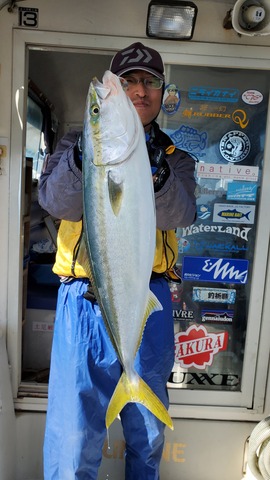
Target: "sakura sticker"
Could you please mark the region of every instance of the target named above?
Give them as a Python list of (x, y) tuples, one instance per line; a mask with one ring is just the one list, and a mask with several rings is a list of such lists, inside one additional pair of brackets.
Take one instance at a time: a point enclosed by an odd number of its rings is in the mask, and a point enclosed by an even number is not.
[(227, 349), (228, 339), (228, 332), (226, 331), (215, 333), (209, 333), (204, 326), (191, 325), (186, 332), (180, 332), (175, 335), (175, 363), (179, 363), (181, 367), (186, 368), (194, 367), (200, 369), (204, 369), (208, 366), (212, 365), (214, 356), (219, 352)]

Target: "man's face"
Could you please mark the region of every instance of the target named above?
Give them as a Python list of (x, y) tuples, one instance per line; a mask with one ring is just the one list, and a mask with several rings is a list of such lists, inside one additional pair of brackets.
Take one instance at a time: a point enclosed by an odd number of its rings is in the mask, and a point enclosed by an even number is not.
[(156, 118), (159, 112), (161, 107), (162, 93), (162, 88), (150, 88), (146, 86), (143, 82), (144, 79), (157, 79), (153, 75), (148, 72), (141, 70), (135, 70), (124, 74), (122, 77), (126, 79), (131, 79), (142, 80), (138, 83), (134, 82), (134, 85), (130, 80), (127, 90), (126, 88), (126, 93), (132, 102), (136, 109), (141, 119), (143, 125), (146, 131), (150, 129), (150, 124), (152, 120)]

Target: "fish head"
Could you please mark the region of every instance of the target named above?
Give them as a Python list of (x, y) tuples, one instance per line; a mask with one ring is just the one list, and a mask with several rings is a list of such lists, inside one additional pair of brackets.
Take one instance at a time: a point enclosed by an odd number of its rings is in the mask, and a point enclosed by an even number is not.
[(84, 125), (84, 149), (86, 158), (90, 160), (95, 166), (108, 166), (122, 163), (128, 159), (138, 143), (140, 135), (144, 135), (142, 124), (135, 108), (123, 89), (120, 79), (110, 71), (106, 71), (101, 82), (95, 77), (90, 84), (87, 98)]

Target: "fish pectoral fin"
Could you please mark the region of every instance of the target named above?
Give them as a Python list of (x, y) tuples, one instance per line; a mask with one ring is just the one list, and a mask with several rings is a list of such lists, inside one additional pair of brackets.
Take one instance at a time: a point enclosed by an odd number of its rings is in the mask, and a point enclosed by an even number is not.
[(112, 171), (108, 171), (108, 183), (109, 197), (111, 205), (113, 211), (116, 216), (118, 215), (121, 208), (123, 196), (123, 183)]
[(124, 371), (118, 383), (111, 399), (106, 414), (106, 428), (108, 429), (118, 415), (127, 403), (131, 402), (134, 403), (139, 403), (143, 405), (154, 415), (171, 429), (173, 430), (173, 422), (166, 408), (160, 400), (146, 383), (138, 375), (135, 382), (131, 382), (129, 379)]
[(87, 251), (86, 243), (84, 234), (83, 233), (82, 238), (79, 247), (77, 258), (77, 262), (82, 266), (88, 277), (92, 282), (92, 277), (89, 259)]

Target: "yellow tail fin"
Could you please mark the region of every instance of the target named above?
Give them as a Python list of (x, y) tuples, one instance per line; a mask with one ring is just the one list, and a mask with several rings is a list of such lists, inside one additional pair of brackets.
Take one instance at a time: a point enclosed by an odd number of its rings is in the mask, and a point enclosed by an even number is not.
[(138, 376), (133, 383), (129, 379), (124, 371), (117, 385), (108, 407), (106, 414), (106, 427), (109, 428), (109, 427), (127, 403), (132, 402), (140, 403), (146, 407), (150, 411), (160, 420), (170, 428), (173, 430), (173, 425), (171, 417), (169, 415), (167, 410), (163, 404), (146, 383)]

